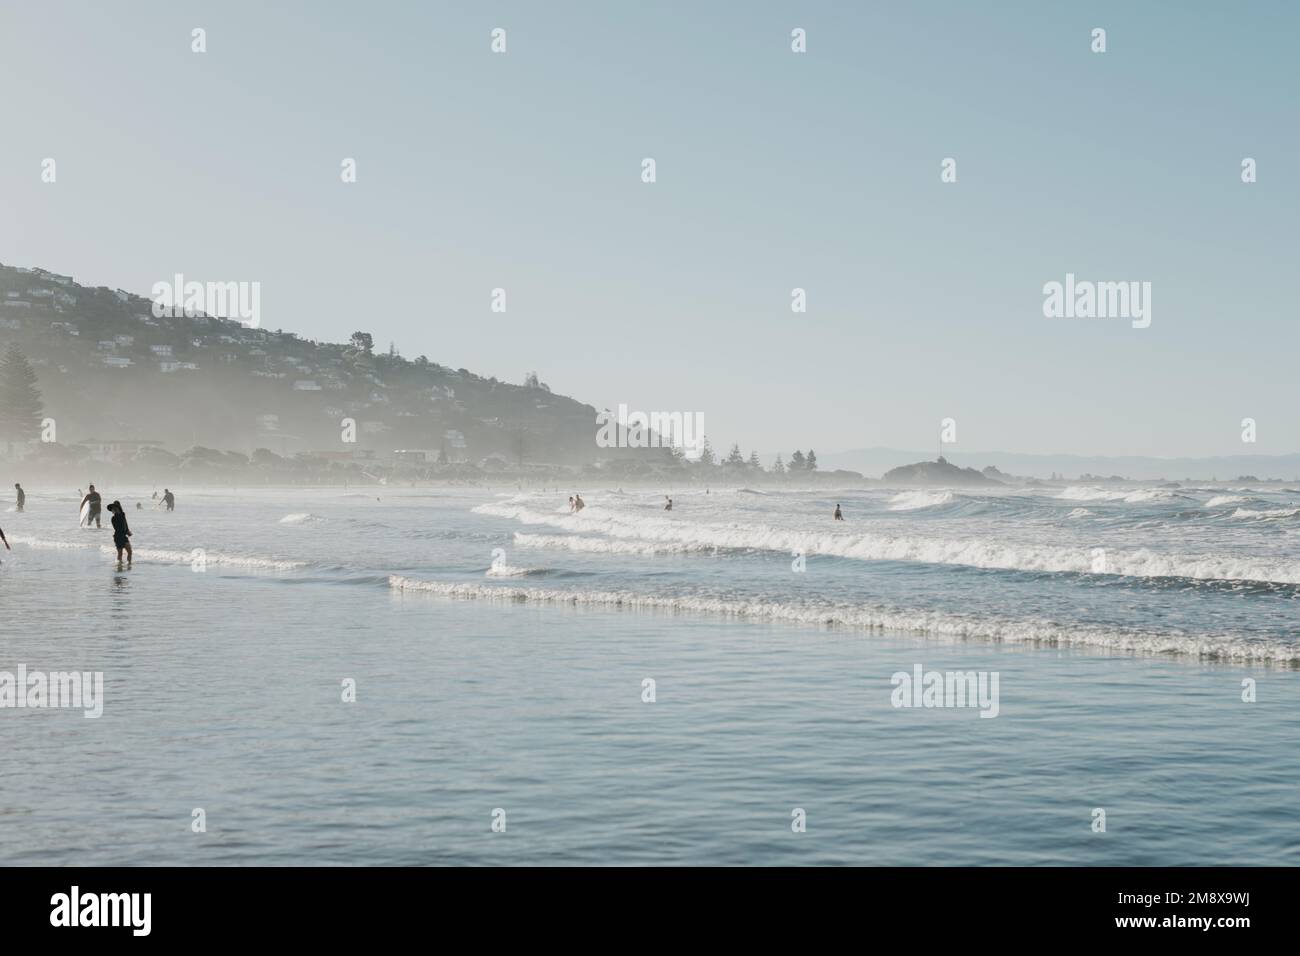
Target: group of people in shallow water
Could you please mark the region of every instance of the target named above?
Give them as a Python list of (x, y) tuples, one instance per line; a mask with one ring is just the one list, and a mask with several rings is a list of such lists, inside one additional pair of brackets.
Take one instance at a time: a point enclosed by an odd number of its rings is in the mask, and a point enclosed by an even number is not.
[[(127, 522), (125, 509), (117, 499), (105, 506), (110, 515), (110, 522), (118, 564), (122, 563), (124, 553), (127, 565), (131, 566), (133, 555), (130, 540), (132, 533)], [(79, 508), (83, 513), (81, 525), (88, 528), (93, 524), (95, 528), (102, 529), (102, 496), (91, 483), (88, 487), (88, 492), (81, 497)], [(161, 500), (156, 490), (151, 498), (169, 512), (175, 510), (175, 495), (165, 487)], [(25, 512), (26, 494), (20, 483), (15, 483), (16, 497), (15, 513)], [(6, 550), (13, 550), (0, 527), (0, 542)], [(136, 510), (142, 510), (142, 503), (136, 502)]]
[[(120, 501), (115, 500), (106, 506), (111, 516), (110, 522), (113, 533), (113, 539), (117, 554), (117, 561), (120, 566), (125, 552), (127, 567), (131, 566), (133, 558), (132, 548), (129, 540), (132, 534), (130, 530)], [(89, 528), (93, 521), (96, 528), (101, 528), (101, 511), (102, 497), (91, 483), (88, 491), (82, 499), (79, 508), (84, 509), (83, 526)]]

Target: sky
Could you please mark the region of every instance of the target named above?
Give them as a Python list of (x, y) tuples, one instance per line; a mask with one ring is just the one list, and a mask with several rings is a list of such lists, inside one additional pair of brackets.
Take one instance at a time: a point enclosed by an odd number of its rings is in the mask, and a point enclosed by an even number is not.
[[(1118, 455), (1282, 454), (1300, 449), (1295, 393), (1300, 136), (1300, 5), (1292, 2), (968, 3), (727, 2), (313, 3), (62, 2), (24, 3), (0, 3), (0, 263), (44, 268), (145, 295), (161, 279), (260, 282), (262, 325), (332, 342), (369, 330), (378, 346), (517, 383), (533, 369), (555, 390), (601, 407), (702, 414), (712, 444), (761, 450), (934, 447), (944, 418), (955, 420), (956, 449)], [(1045, 318), (1043, 286), (1070, 273), (1083, 280), (1151, 282), (1151, 321)], [(1256, 160), (1258, 182), (1241, 182), (1242, 158)], [(956, 159), (957, 182), (940, 182), (941, 161)], [(791, 311), (791, 289), (806, 289), (807, 312)], [(356, 159), (357, 182), (341, 182), (342, 159)], [(192, 53), (192, 29), (206, 30), (207, 53)], [(493, 288), (506, 289), (506, 312), (490, 311)], [(791, 52), (793, 29), (806, 30), (807, 53)], [(491, 52), (492, 29), (505, 29), (506, 53)], [(56, 182), (41, 182), (43, 159), (56, 159)], [(1106, 29), (1106, 53), (1093, 53), (1093, 28)], [(1241, 442), (1245, 417), (1256, 420), (1256, 443)], [(643, 158), (655, 159), (656, 182), (642, 182)]]

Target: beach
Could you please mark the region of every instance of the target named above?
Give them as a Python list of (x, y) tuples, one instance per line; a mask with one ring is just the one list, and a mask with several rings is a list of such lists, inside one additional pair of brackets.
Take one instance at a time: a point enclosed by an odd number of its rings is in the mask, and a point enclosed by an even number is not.
[[(1286, 491), (1080, 488), (973, 493), (892, 489), (850, 492), (828, 502), (801, 492), (679, 491), (668, 515), (658, 494), (583, 488), (587, 509), (571, 516), (561, 492), (412, 489), (178, 490), (175, 514), (155, 509), (146, 489), (105, 489), (126, 505), (137, 555), (132, 569), (117, 571), (107, 533), (76, 529), (74, 497), (29, 490), (27, 513), (1, 516), (13, 547), (0, 571), (5, 637), (0, 669), (102, 672), (102, 716), (53, 707), (1, 710), (0, 855), (7, 864), (620, 864), (1095, 865), (1288, 864), (1300, 854), (1289, 820), (1300, 778), (1294, 521)], [(921, 672), (997, 675), (996, 715), (968, 706), (897, 706), (897, 675)], [(1097, 546), (1122, 573), (1092, 570)]]

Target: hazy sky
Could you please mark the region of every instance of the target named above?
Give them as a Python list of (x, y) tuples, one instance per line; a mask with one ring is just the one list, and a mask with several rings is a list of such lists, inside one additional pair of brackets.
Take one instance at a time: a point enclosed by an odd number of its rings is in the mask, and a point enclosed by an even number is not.
[[(933, 447), (941, 418), (957, 419), (958, 449), (1165, 455), (1291, 452), (1300, 447), (1296, 397), (1300, 198), (1300, 5), (1293, 2), (691, 3), (106, 3), (49, 1), (0, 11), (0, 262), (44, 267), (143, 294), (176, 271), (191, 279), (261, 282), (263, 326), (330, 340), (369, 330), (379, 345), (517, 383), (533, 368), (556, 390), (599, 406), (702, 413), (712, 442), (762, 450)], [(1152, 322), (1044, 318), (1042, 286), (1070, 272), (1082, 279), (1151, 281)], [(1242, 445), (1240, 420), (1258, 420), (1258, 444)], [(1242, 157), (1258, 160), (1258, 183), (1241, 183)], [(791, 313), (791, 288), (807, 289), (808, 313)], [(339, 181), (344, 156), (358, 160), (358, 183)], [(489, 312), (492, 288), (507, 289), (508, 312)], [(492, 28), (507, 30), (507, 54), (489, 51)], [(807, 30), (807, 54), (790, 52), (792, 28)], [(1090, 52), (1092, 28), (1107, 29), (1107, 53)], [(939, 182), (944, 157), (957, 159), (957, 183)], [(191, 53), (192, 28), (206, 29), (208, 53)], [(57, 183), (40, 182), (43, 158), (57, 160)], [(641, 182), (642, 158), (656, 159), (658, 182)]]

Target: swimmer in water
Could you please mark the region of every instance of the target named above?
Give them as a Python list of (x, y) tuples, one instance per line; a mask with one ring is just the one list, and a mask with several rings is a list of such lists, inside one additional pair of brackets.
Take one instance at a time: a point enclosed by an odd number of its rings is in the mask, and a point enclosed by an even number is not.
[(841, 509), (839, 504), (837, 503), (834, 513), (834, 520), (840, 521), (844, 520), (842, 514)]

